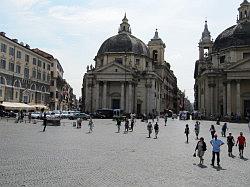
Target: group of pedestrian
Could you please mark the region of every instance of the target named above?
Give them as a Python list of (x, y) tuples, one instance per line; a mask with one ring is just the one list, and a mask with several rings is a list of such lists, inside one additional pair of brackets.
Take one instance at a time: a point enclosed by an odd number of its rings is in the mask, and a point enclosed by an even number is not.
[[(127, 118), (125, 118), (124, 123), (125, 130), (124, 133), (128, 133), (130, 129), (131, 132), (133, 132), (135, 124), (135, 119), (132, 115), (130, 122), (129, 123), (129, 119)], [(122, 118), (117, 118), (116, 120), (116, 124), (118, 129), (117, 133), (120, 133), (120, 131), (122, 123)]]
[[(215, 158), (216, 156), (217, 158), (217, 166), (220, 167), (220, 147), (225, 144), (222, 140), (219, 139), (214, 126), (212, 124), (209, 130), (211, 134), (212, 139), (210, 143), (212, 147), (212, 157), (211, 164), (214, 168)], [(240, 132), (240, 135), (238, 136), (236, 144), (231, 132), (230, 131), (227, 137), (228, 155), (229, 157), (233, 157), (233, 145), (238, 146), (239, 152), (239, 156), (242, 160), (244, 158), (243, 155), (244, 148), (246, 147), (246, 139), (243, 135), (243, 132)], [(207, 149), (207, 147), (203, 137), (201, 137), (198, 142), (195, 148), (195, 151), (194, 156), (198, 156), (200, 160), (199, 164), (202, 165), (204, 160), (203, 158), (204, 154)], [(200, 129), (200, 122), (196, 121), (195, 126), (195, 131), (196, 139), (198, 139), (198, 137)], [(227, 123), (224, 123), (222, 127), (222, 137), (226, 137), (226, 131), (228, 130)], [(189, 130), (188, 123), (185, 128), (185, 132), (187, 140), (186, 142), (188, 143), (188, 138)], [(197, 155), (196, 153), (197, 150)]]
[[(148, 134), (148, 138), (151, 138), (152, 130), (153, 132), (153, 127), (152, 122), (149, 122), (147, 125)], [(154, 125), (155, 137), (156, 140), (158, 138), (159, 128), (158, 122), (157, 121)]]

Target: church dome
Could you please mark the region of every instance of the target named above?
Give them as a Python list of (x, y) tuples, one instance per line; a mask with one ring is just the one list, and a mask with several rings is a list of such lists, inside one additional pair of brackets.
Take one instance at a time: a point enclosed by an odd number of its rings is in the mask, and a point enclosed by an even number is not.
[(99, 55), (107, 53), (119, 53), (123, 52), (132, 53), (139, 55), (143, 55), (149, 57), (150, 55), (149, 50), (145, 43), (142, 42), (142, 41), (131, 34), (131, 29), (125, 14), (125, 15), (120, 26), (118, 34), (108, 39), (103, 43), (98, 51), (97, 55)]
[(101, 46), (99, 50), (97, 55), (100, 55), (106, 53), (116, 53), (123, 52), (132, 53), (149, 57), (149, 50), (145, 43), (144, 43), (139, 39), (132, 35), (128, 33), (119, 33), (119, 34), (112, 37), (111, 37), (105, 41), (104, 42)]
[(230, 27), (221, 33), (216, 39), (213, 46), (213, 50), (214, 52), (231, 47), (237, 47), (250, 46), (250, 22), (243, 22), (236, 25)]

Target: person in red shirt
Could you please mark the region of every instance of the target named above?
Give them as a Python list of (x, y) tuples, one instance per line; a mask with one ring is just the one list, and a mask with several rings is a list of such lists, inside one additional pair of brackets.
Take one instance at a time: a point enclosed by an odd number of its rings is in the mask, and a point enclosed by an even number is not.
[(244, 158), (243, 155), (243, 151), (245, 146), (246, 148), (246, 138), (244, 137), (242, 132), (240, 132), (240, 135), (237, 139), (236, 147), (239, 143), (239, 147), (238, 145), (239, 149), (239, 154), (240, 158)]

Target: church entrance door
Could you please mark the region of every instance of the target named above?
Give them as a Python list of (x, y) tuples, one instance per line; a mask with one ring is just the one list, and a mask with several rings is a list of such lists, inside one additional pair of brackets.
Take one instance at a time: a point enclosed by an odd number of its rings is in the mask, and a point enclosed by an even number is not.
[(250, 100), (245, 100), (244, 103), (244, 114), (246, 117), (248, 112), (250, 115)]
[(112, 109), (120, 109), (120, 99), (112, 99)]

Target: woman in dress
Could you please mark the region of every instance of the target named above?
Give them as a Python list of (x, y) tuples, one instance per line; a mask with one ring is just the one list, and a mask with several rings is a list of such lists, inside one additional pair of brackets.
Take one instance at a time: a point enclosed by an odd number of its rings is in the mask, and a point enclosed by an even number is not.
[(205, 144), (204, 139), (205, 138), (201, 137), (196, 146), (195, 151), (195, 153), (197, 149), (198, 150), (197, 155), (199, 157), (200, 161), (200, 163), (198, 164), (202, 165), (204, 160), (203, 158), (204, 154), (204, 153), (207, 149), (206, 146), (206, 142)]

